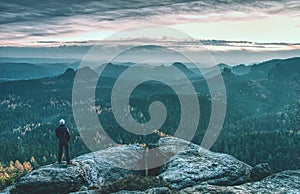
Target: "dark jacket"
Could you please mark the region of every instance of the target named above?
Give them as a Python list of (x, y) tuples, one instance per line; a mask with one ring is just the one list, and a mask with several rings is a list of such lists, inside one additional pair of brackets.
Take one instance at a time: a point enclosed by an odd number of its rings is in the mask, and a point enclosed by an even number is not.
[(65, 140), (69, 141), (70, 139), (70, 134), (68, 129), (65, 125), (61, 125), (57, 128), (56, 129), (56, 137), (60, 140)]

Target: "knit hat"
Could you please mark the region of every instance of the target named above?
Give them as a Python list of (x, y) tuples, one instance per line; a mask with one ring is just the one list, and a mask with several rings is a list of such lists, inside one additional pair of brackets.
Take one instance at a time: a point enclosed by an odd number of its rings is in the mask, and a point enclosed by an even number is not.
[(64, 125), (65, 124), (65, 120), (64, 119), (60, 119), (59, 123), (60, 121), (60, 125)]

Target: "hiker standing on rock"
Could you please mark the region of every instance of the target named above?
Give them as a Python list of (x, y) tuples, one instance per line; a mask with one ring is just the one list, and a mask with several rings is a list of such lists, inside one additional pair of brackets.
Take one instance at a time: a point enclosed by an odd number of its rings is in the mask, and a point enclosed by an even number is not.
[(70, 135), (69, 130), (65, 125), (65, 121), (66, 120), (62, 119), (58, 122), (60, 122), (60, 126), (57, 128), (56, 129), (56, 137), (58, 138), (59, 142), (58, 162), (60, 165), (62, 158), (63, 147), (65, 148), (66, 156), (66, 158), (67, 164), (71, 164), (69, 152), (69, 145)]

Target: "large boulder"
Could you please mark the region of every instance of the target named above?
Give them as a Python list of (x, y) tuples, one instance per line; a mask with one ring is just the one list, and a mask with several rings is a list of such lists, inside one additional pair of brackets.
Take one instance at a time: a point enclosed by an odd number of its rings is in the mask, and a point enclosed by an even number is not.
[[(230, 185), (241, 184), (246, 182), (250, 180), (250, 176), (252, 167), (243, 162), (242, 162), (231, 156), (226, 154), (216, 153), (212, 152), (194, 144), (190, 144), (183, 140), (172, 138), (164, 138), (159, 141), (160, 146), (159, 148), (162, 152), (174, 155), (166, 165), (164, 171), (159, 176), (165, 181), (170, 183), (171, 188), (176, 189), (180, 189), (204, 182), (211, 184), (218, 185)], [(186, 149), (182, 149), (183, 146)]]
[(44, 166), (21, 178), (16, 186), (16, 191), (19, 193), (33, 193), (62, 192), (75, 191), (79, 189), (83, 185), (88, 183), (86, 181), (88, 166), (80, 162), (73, 165), (69, 165), (55, 164)]

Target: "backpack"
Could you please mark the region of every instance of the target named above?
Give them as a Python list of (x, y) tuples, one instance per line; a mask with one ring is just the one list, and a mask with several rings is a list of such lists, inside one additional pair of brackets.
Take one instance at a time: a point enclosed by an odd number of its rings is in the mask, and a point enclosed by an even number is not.
[(70, 138), (69, 131), (68, 133), (68, 129), (66, 126), (64, 129), (63, 137), (67, 140), (71, 139)]

